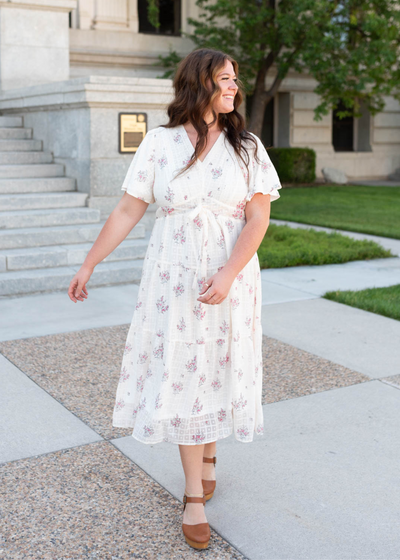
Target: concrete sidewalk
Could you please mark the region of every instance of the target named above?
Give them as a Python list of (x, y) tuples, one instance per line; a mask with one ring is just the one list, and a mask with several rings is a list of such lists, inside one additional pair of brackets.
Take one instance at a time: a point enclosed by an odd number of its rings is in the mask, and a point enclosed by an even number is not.
[[(400, 487), (398, 475), (400, 448), (396, 444), (400, 427), (400, 322), (319, 298), (330, 289), (356, 289), (400, 283), (398, 258), (324, 266), (262, 271), (264, 354), (263, 403), (265, 433), (246, 447), (231, 436), (218, 442), (217, 490), (205, 509), (213, 532), (210, 546), (201, 556), (208, 559), (297, 560), (398, 560), (400, 548)], [(131, 438), (130, 430), (111, 429), (110, 413), (118, 379), (122, 347), (137, 299), (138, 285), (90, 289), (87, 301), (73, 304), (65, 292), (0, 300), (0, 374), (2, 386), (0, 416), (4, 434), (0, 446), (0, 475), (5, 482), (0, 551), (6, 559), (25, 557), (126, 559), (137, 558), (198, 558), (198, 553), (186, 545), (181, 534), (183, 476), (178, 449), (170, 444), (144, 445)]]

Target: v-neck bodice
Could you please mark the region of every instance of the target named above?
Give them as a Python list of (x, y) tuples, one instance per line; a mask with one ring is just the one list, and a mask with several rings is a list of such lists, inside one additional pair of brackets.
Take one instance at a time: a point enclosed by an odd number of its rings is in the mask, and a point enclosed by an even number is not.
[[(220, 133), (218, 137), (213, 144), (210, 149), (206, 154), (203, 160), (198, 159), (197, 157), (197, 162), (199, 162), (203, 165), (205, 161), (216, 145), (220, 142), (221, 138), (221, 137), (225, 137), (225, 130), (223, 129)], [(183, 134), (187, 142), (191, 147), (194, 151), (195, 149), (184, 126), (185, 125), (180, 125), (182, 129)]]

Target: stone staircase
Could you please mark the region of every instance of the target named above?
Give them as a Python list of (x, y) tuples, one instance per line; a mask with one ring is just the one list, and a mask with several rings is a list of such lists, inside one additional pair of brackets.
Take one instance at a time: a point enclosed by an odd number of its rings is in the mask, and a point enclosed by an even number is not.
[[(64, 177), (64, 165), (53, 162), (53, 152), (44, 152), (41, 140), (32, 139), (32, 128), (23, 128), (23, 117), (0, 116), (0, 298), (53, 291), (67, 291), (70, 282), (82, 263), (106, 221), (100, 218), (100, 210), (86, 207), (88, 194), (76, 191), (76, 179)], [(142, 266), (150, 235), (143, 224), (139, 223), (119, 246), (105, 259), (97, 265), (88, 283), (88, 287), (140, 282)]]

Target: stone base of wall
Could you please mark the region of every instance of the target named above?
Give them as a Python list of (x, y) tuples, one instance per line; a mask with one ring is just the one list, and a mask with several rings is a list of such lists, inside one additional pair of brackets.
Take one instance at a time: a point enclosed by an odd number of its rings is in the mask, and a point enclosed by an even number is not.
[(373, 180), (386, 179), (393, 170), (400, 166), (400, 154), (395, 152), (382, 154), (383, 153), (365, 152), (342, 152), (324, 153), (319, 152), (317, 155), (316, 174), (317, 178), (323, 178), (321, 170), (324, 167), (331, 167), (339, 169), (345, 173), (349, 179), (369, 179)]

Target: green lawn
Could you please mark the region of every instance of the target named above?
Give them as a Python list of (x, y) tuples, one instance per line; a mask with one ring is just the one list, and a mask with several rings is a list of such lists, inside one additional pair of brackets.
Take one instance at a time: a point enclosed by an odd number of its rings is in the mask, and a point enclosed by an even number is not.
[(281, 198), (271, 203), (271, 218), (291, 221), (371, 234), (400, 239), (400, 187), (379, 187), (351, 185), (342, 186), (332, 185), (323, 185), (313, 187), (285, 188), (280, 191)]
[(288, 226), (270, 224), (266, 234), (257, 252), (261, 268), (276, 268), (305, 265), (316, 265), (340, 263), (357, 260), (365, 260), (378, 258), (395, 257), (392, 253), (374, 242), (355, 240), (335, 232), (330, 233), (308, 229), (295, 229)]
[(327, 299), (355, 307), (378, 314), (398, 320), (400, 320), (400, 284), (385, 288), (374, 288), (357, 291), (337, 291), (327, 292), (323, 297)]

